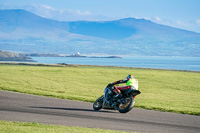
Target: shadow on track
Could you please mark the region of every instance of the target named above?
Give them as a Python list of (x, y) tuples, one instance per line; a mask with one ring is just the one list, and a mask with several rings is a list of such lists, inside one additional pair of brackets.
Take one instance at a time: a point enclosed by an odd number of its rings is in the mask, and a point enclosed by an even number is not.
[(117, 113), (112, 111), (115, 111), (113, 110), (109, 111), (101, 110), (97, 111), (92, 109), (87, 109), (73, 108), (67, 108), (53, 107), (35, 107), (32, 106), (28, 108), (35, 108), (46, 109), (50, 109), (63, 110), (77, 111), (93, 112), (99, 112), (112, 113)]

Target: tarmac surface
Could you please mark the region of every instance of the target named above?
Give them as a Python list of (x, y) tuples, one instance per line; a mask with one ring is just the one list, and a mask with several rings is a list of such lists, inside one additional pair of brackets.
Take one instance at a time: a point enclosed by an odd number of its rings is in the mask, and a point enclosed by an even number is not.
[(92, 128), (96, 128), (116, 130), (122, 131), (133, 132), (145, 132), (152, 133), (150, 132), (173, 133), (196, 133), (200, 132), (200, 116), (179, 114), (173, 113), (163, 112), (148, 110), (134, 108), (129, 112), (125, 114), (122, 114), (117, 111), (113, 110), (106, 110), (94, 111), (91, 103), (76, 101), (52, 98), (47, 97), (24, 94), (12, 92), (4, 91), (0, 91), (0, 120), (12, 121), (27, 122), (36, 122), (40, 123), (49, 124), (69, 126), (75, 126)]

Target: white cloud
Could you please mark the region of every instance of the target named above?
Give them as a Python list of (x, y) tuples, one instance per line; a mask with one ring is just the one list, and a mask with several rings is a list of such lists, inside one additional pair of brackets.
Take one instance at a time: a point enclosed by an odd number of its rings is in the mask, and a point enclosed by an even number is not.
[(41, 7), (45, 9), (52, 10), (56, 10), (54, 8), (47, 5), (38, 5)]
[(196, 25), (200, 27), (200, 19), (199, 19), (195, 21)]
[(177, 20), (173, 20), (157, 17), (154, 17), (150, 18), (151, 21), (156, 23), (165, 25), (181, 29), (183, 29), (196, 32), (200, 33), (200, 19), (199, 19), (195, 21), (189, 21)]
[(178, 20), (177, 22), (176, 20), (176, 24), (182, 27), (188, 27), (192, 24), (182, 21)]
[(197, 20), (188, 22), (182, 21), (177, 21), (176, 24), (178, 25), (175, 25), (179, 28), (188, 30), (193, 31), (200, 33), (200, 20), (199, 19)]
[(154, 17), (156, 21), (161, 21), (163, 20), (159, 17)]
[(50, 18), (53, 17), (55, 12), (57, 12), (56, 9), (53, 8), (47, 5), (34, 5), (36, 4), (28, 6), (22, 7), (25, 9), (38, 15), (46, 18)]
[(38, 15), (43, 17), (52, 19), (62, 21), (75, 21), (82, 20), (95, 21), (106, 20), (108, 17), (98, 15), (94, 15), (89, 11), (74, 10), (68, 9), (56, 9), (50, 6), (46, 5), (28, 5), (30, 6), (25, 6), (22, 8)]
[(46, 18), (54, 19), (62, 21), (70, 21), (78, 19), (84, 19), (88, 17), (91, 17), (92, 15), (92, 13), (88, 11), (73, 10), (69, 9), (56, 9), (47, 5), (35, 5), (34, 8), (36, 9), (32, 10), (28, 10), (30, 11), (37, 14), (38, 15), (39, 15)]
[(75, 12), (79, 15), (90, 15), (92, 14), (88, 11), (80, 12), (82, 11), (78, 10)]
[(74, 10), (68, 9), (57, 9), (52, 7), (48, 5), (40, 5), (36, 4), (20, 6), (16, 6), (3, 4), (0, 4), (0, 9), (23, 9), (31, 12), (45, 18), (53, 19), (61, 21), (68, 21), (85, 20), (94, 20), (100, 18), (102, 16), (94, 15), (89, 11)]
[(162, 23), (163, 19), (159, 17), (156, 16), (154, 17), (149, 18), (146, 20), (150, 20), (157, 23)]

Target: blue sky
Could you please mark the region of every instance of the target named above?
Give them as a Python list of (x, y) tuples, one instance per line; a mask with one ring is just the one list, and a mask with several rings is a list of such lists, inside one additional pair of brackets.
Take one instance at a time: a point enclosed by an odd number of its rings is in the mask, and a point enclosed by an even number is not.
[(150, 20), (157, 23), (188, 30), (198, 32), (200, 33), (200, 0), (0, 0), (0, 9), (24, 9), (32, 12), (43, 17), (64, 21), (88, 20), (93, 21), (111, 20), (125, 18), (129, 17), (138, 18), (142, 18)]

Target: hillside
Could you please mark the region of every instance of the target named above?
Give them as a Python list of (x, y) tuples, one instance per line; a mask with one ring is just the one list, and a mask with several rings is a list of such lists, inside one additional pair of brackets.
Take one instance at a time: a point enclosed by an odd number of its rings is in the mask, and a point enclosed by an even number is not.
[(20, 10), (0, 10), (0, 50), (24, 52), (29, 53), (48, 53), (67, 54), (71, 54), (79, 52), (83, 54), (97, 54), (120, 55), (129, 55), (152, 56), (200, 56), (200, 33), (197, 33), (167, 26), (154, 23), (148, 20), (142, 19), (128, 18), (110, 21), (98, 21), (94, 22), (90, 21), (86, 21), (64, 22), (43, 18), (27, 11), (18, 9)]
[(29, 57), (22, 55), (21, 55), (17, 53), (2, 51), (0, 51), (0, 61), (32, 61), (30, 62), (34, 61)]

